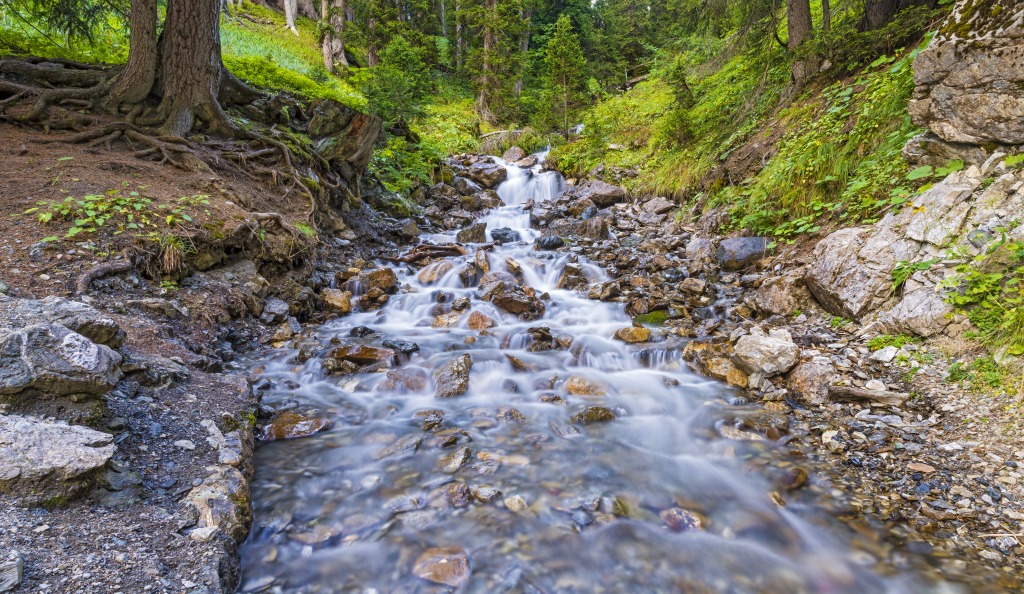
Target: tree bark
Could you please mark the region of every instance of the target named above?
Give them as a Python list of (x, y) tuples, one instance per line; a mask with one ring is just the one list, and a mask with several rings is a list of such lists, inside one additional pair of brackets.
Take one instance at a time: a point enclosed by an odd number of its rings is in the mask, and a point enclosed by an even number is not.
[(497, 0), (485, 0), (485, 11), (483, 21), (483, 46), (481, 71), (479, 81), (480, 88), (476, 102), (476, 110), (481, 119), (489, 123), (494, 123), (495, 118), (490, 108), (491, 96), (493, 84), (493, 54), (496, 42), (495, 26), (497, 7)]
[(284, 0), (284, 10), (287, 28), (297, 35), (298, 33), (295, 24), (295, 20), (297, 13), (297, 0)]
[[(525, 64), (526, 56), (529, 50), (529, 43), (531, 32), (531, 23), (532, 13), (531, 9), (527, 8), (520, 13), (524, 22), (524, 29), (520, 41), (520, 52)], [(523, 79), (522, 68), (520, 68), (519, 73), (514, 86), (514, 91), (516, 96), (520, 96), (523, 89)]]
[(115, 110), (121, 105), (141, 102), (149, 95), (153, 88), (156, 78), (158, 57), (157, 36), (157, 0), (132, 0), (129, 15), (130, 35), (129, 39), (130, 47), (128, 61), (125, 68), (115, 80), (106, 103), (109, 109)]
[(379, 49), (377, 44), (376, 31), (377, 19), (372, 17), (368, 21), (367, 25), (368, 33), (368, 61), (367, 66), (371, 68), (379, 63), (379, 57), (378, 53)]
[(822, 0), (822, 30), (827, 33), (831, 30), (831, 5), (830, 0)]
[(346, 0), (322, 0), (322, 12), (326, 30), (322, 44), (322, 49), (325, 68), (332, 73), (339, 67), (345, 68), (346, 72), (349, 67), (345, 53), (344, 34), (346, 6)]
[(461, 5), (461, 0), (455, 0), (456, 36), (456, 67), (457, 71), (461, 71), (463, 67), (464, 55), (463, 21)]
[[(813, 31), (813, 26), (809, 0), (788, 0), (787, 7), (788, 47), (791, 52), (797, 52), (806, 41), (810, 39)], [(806, 56), (794, 60), (792, 67), (793, 79), (798, 82), (808, 78), (814, 71), (814, 60)]]
[(440, 0), (440, 5), (441, 29), (442, 37), (447, 38), (448, 34), (447, 32), (446, 11), (446, 7), (445, 0)]
[(218, 101), (218, 93), (224, 68), (222, 64), (219, 25), (219, 0), (169, 0), (167, 17), (162, 40), (161, 72), (163, 97), (158, 111), (165, 119), (163, 128), (166, 133), (182, 136), (192, 130), (198, 117), (211, 132), (230, 135), (235, 132)]

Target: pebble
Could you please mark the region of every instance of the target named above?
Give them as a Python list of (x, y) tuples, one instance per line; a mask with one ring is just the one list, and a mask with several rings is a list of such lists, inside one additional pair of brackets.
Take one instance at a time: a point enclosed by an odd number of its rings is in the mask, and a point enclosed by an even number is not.
[(173, 445), (179, 448), (184, 450), (191, 451), (196, 449), (196, 445), (190, 440), (185, 439), (175, 441)]

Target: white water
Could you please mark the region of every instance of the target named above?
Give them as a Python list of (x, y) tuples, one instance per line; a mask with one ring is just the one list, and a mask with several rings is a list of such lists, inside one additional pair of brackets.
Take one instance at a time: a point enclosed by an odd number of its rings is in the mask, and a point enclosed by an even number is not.
[[(729, 406), (734, 392), (685, 370), (675, 341), (629, 346), (613, 339), (614, 331), (631, 324), (620, 303), (601, 303), (554, 287), (569, 254), (535, 251), (526, 202), (551, 200), (564, 189), (559, 174), (509, 166), (509, 178), (497, 190), (507, 205), (486, 215), (488, 233), (503, 226), (516, 230), (524, 240), (489, 252), (490, 270), (506, 270), (506, 257), (520, 263), (527, 285), (550, 295), (543, 320), (524, 322), (476, 298), (477, 287), (462, 287), (457, 271), (475, 255), (452, 259), (456, 266), (434, 285), (423, 285), (412, 267), (397, 269), (402, 290), (382, 310), (343, 317), (314, 330), (325, 349), (304, 364), (293, 363), (294, 349), (278, 349), (254, 364), (273, 386), (264, 393), (265, 401), (330, 417), (335, 427), (310, 438), (262, 445), (253, 490), (256, 524), (243, 552), (243, 592), (427, 592), (450, 591), (413, 575), (414, 560), (429, 547), (459, 547), (469, 555), (472, 573), (459, 592), (636, 592), (889, 593), (954, 591), (944, 585), (928, 585), (910, 572), (900, 578), (884, 577), (873, 568), (885, 549), (854, 534), (794, 493), (787, 507), (778, 507), (769, 495), (792, 462), (768, 442), (735, 441), (718, 437), (714, 428), (754, 408)], [(468, 352), (474, 359), (468, 394), (439, 401), (429, 380), (421, 390), (384, 390), (382, 372), (330, 377), (321, 368), (328, 341), (377, 345), (388, 337), (416, 342), (421, 349), (399, 365), (429, 375), (457, 355)], [(529, 509), (515, 514), (498, 500), (453, 508), (443, 493), (454, 482), (491, 487), (526, 500)], [(468, 329), (468, 309), (453, 328), (431, 328), (434, 317), (459, 297), (469, 297), (472, 308), (499, 321), (496, 328), (483, 333)], [(543, 327), (574, 340), (566, 350), (529, 352), (529, 328)], [(658, 516), (669, 508), (683, 508), (701, 517), (705, 530), (675, 533)], [(617, 419), (601, 424), (571, 425), (570, 416), (592, 403), (614, 409)], [(465, 444), (475, 456), (454, 475), (437, 471), (437, 463)], [(446, 432), (421, 430), (415, 411), (443, 409)], [(565, 385), (573, 375), (602, 386), (603, 396), (573, 396)], [(418, 438), (423, 442), (405, 454), (382, 457), (382, 450), (398, 441)], [(479, 452), (519, 457), (514, 464), (481, 460)], [(601, 268), (581, 261), (592, 283), (607, 279)], [(512, 354), (533, 369), (518, 372), (504, 355)], [(350, 330), (367, 325), (377, 334), (353, 339)], [(502, 421), (512, 406), (523, 414), (522, 423)], [(454, 242), (454, 233), (424, 238), (437, 243)]]

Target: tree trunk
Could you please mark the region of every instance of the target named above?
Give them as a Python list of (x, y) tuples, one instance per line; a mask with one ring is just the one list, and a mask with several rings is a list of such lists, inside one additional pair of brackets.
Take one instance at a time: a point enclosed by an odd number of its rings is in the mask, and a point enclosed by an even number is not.
[(887, 25), (894, 15), (898, 12), (900, 5), (897, 0), (867, 0), (865, 7), (865, 13), (862, 28), (867, 31), (871, 31), (880, 29)]
[(375, 66), (379, 63), (378, 47), (376, 35), (376, 31), (377, 19), (372, 17), (368, 21), (367, 25), (368, 33), (368, 58), (367, 67), (371, 68)]
[(158, 111), (165, 117), (163, 129), (167, 133), (181, 136), (192, 130), (199, 118), (211, 132), (229, 135), (235, 132), (218, 102), (218, 93), (224, 68), (222, 64), (219, 25), (219, 0), (169, 0), (166, 22), (162, 39), (161, 74), (163, 97)]
[(345, 54), (344, 33), (346, 5), (346, 0), (322, 0), (322, 13), (326, 28), (322, 45), (322, 49), (325, 68), (330, 72), (336, 72), (336, 68), (341, 67), (347, 71), (349, 67)]
[(830, 31), (831, 27), (831, 7), (830, 0), (822, 0), (822, 30), (826, 33)]
[(485, 11), (483, 21), (483, 47), (481, 73), (479, 80), (480, 88), (476, 103), (476, 110), (481, 119), (492, 124), (496, 119), (491, 111), (490, 106), (493, 83), (493, 54), (496, 42), (495, 27), (497, 0), (485, 0)]
[(295, 24), (295, 20), (297, 13), (297, 0), (284, 0), (284, 10), (287, 28), (297, 35), (298, 33)]
[[(787, 0), (788, 49), (792, 52), (797, 52), (806, 41), (811, 37), (813, 25), (811, 18), (811, 13), (809, 0)], [(794, 60), (792, 67), (793, 79), (798, 82), (804, 80), (814, 72), (814, 60), (805, 56)]]
[(440, 0), (441, 22), (441, 27), (442, 37), (447, 38), (448, 34), (447, 32), (446, 11), (446, 7), (445, 0)]
[(456, 30), (456, 67), (457, 71), (461, 71), (463, 66), (464, 54), (463, 23), (463, 18), (461, 6), (461, 0), (455, 0)]
[[(528, 7), (520, 13), (524, 22), (524, 30), (521, 37), (519, 49), (525, 64), (526, 59), (526, 55), (529, 49), (529, 45), (531, 30), (531, 24), (532, 12)], [(516, 96), (520, 96), (523, 89), (523, 79), (522, 68), (519, 68), (519, 74), (514, 86), (514, 91)]]
[(157, 0), (132, 0), (129, 14), (130, 34), (130, 47), (128, 61), (125, 68), (114, 82), (106, 103), (109, 109), (115, 110), (122, 104), (130, 104), (142, 102), (151, 92), (155, 83), (158, 58), (157, 35)]

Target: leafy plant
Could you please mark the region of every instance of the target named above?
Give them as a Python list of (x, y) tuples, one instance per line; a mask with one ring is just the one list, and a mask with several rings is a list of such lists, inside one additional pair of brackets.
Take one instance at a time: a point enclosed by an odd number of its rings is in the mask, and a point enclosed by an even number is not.
[(916, 344), (920, 342), (920, 339), (903, 335), (881, 335), (870, 339), (867, 343), (868, 348), (873, 352), (880, 350), (889, 346), (893, 346), (900, 348), (908, 344)]
[(927, 271), (935, 264), (941, 261), (941, 257), (917, 262), (899, 261), (891, 272), (892, 282), (892, 289), (894, 293), (899, 290), (914, 273), (921, 271)]

